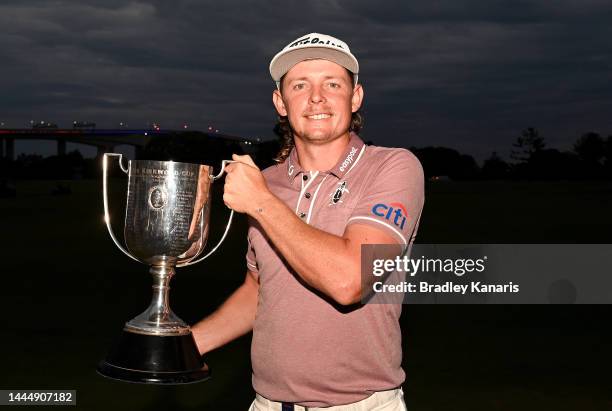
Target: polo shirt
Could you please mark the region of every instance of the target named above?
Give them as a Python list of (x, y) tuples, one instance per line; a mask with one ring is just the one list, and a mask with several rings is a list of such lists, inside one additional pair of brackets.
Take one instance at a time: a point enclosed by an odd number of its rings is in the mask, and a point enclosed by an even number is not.
[[(296, 403), (308, 407), (326, 407), (359, 401), (378, 391), (393, 389), (403, 384), (405, 374), (401, 367), (402, 352), (399, 322), (401, 304), (367, 304), (349, 308), (336, 304), (305, 285), (276, 249), (256, 220), (250, 219), (248, 234), (247, 268), (259, 276), (258, 305), (254, 324), (251, 354), (253, 373), (252, 380), (255, 391), (270, 400)], [(417, 158), (408, 150), (365, 145), (356, 133), (351, 133), (347, 148), (335, 166), (327, 171), (306, 171), (300, 166), (295, 148), (284, 162), (270, 167), (262, 171), (269, 189), (307, 224), (341, 237), (350, 224), (364, 224), (384, 231), (406, 248), (414, 241), (424, 201), (424, 180), (422, 168)]]

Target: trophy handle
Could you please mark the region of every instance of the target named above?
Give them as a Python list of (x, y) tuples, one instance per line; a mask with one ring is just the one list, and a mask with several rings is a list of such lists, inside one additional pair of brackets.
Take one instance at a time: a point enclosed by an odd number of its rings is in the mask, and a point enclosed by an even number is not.
[(117, 247), (126, 255), (137, 262), (143, 262), (131, 255), (119, 242), (116, 238), (112, 229), (110, 221), (110, 217), (108, 204), (107, 185), (107, 180), (108, 158), (112, 156), (113, 157), (118, 157), (119, 165), (122, 171), (127, 174), (129, 170), (123, 166), (122, 161), (123, 155), (119, 153), (104, 153), (103, 158), (103, 192), (104, 214), (104, 219), (109, 233), (111, 238)]
[(231, 160), (222, 160), (221, 165), (221, 169), (219, 173), (215, 176), (211, 176), (213, 181), (215, 181), (219, 179), (223, 174), (225, 172), (225, 168), (227, 165), (228, 164), (236, 162), (237, 161)]
[[(182, 267), (191, 265), (196, 264), (204, 260), (214, 253), (223, 242), (228, 234), (232, 221), (234, 213), (234, 210), (230, 209), (230, 213), (226, 227), (226, 228), (221, 238), (217, 244), (205, 255), (197, 260), (189, 261), (175, 265), (178, 267)], [(210, 176), (213, 181), (219, 180), (225, 171), (226, 164), (236, 162), (232, 160), (223, 160), (221, 163), (221, 169), (219, 173), (215, 176)]]

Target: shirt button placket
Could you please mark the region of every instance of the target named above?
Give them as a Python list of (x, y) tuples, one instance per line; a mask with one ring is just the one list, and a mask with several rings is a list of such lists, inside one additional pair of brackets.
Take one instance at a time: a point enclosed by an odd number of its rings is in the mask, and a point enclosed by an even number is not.
[[(305, 192), (302, 199), (300, 203), (300, 208), (303, 210), (310, 210), (312, 203), (313, 197), (311, 192)], [(301, 211), (296, 214), (302, 219), (306, 221), (306, 220), (310, 218), (306, 212)], [(302, 178), (305, 183), (310, 178), (313, 177), (306, 174), (303, 174)], [(315, 176), (315, 180), (310, 182), (313, 187), (317, 181), (320, 181)]]
[[(305, 209), (309, 209), (310, 206), (309, 201), (304, 201), (303, 200), (302, 205)], [(307, 215), (305, 212), (299, 212), (298, 214), (301, 219), (305, 219)], [(307, 192), (307, 193), (304, 194), (304, 197), (308, 200), (310, 199), (311, 195), (311, 194)]]
[[(307, 214), (303, 212), (299, 212), (298, 215), (301, 219), (305, 219), (307, 215)], [(310, 200), (311, 196), (312, 195), (308, 192), (307, 191), (304, 195), (305, 199)], [(307, 210), (310, 206), (309, 201), (306, 201), (303, 203)], [(303, 181), (307, 181), (309, 177), (309, 176), (305, 174), (302, 176), (303, 180)]]

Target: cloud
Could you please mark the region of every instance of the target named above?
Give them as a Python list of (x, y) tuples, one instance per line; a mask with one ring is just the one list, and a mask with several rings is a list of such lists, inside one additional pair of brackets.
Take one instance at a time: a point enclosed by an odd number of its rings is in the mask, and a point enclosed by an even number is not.
[(388, 145), (445, 145), (471, 150), (481, 158), (494, 150), (504, 154), (523, 127), (536, 126), (554, 144), (569, 146), (578, 133), (594, 128), (605, 134), (612, 133), (609, 112), (612, 91), (609, 80), (612, 57), (610, 18), (612, 6), (608, 1), (450, 1), (369, 1), (359, 0), (311, 1), (143, 1), (5, 1), (0, 6), (0, 49), (4, 52), (0, 72), (0, 120), (11, 126), (24, 126), (32, 119), (47, 119), (67, 126), (75, 119), (91, 120), (108, 127), (124, 120), (142, 126), (153, 119), (174, 128), (185, 121), (200, 129), (211, 123), (226, 132), (239, 135), (271, 137), (275, 116), (270, 101), (273, 84), (267, 71), (270, 58), (292, 39), (313, 31), (333, 34), (347, 41), (361, 62), (360, 78), (365, 86), (366, 138)]

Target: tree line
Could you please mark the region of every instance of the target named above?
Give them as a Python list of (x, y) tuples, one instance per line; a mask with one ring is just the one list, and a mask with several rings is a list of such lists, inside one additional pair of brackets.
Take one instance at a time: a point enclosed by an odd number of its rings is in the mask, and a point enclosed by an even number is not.
[(437, 176), (446, 176), (455, 180), (502, 180), (506, 179), (527, 180), (563, 180), (608, 179), (612, 178), (612, 135), (605, 138), (595, 132), (587, 132), (580, 136), (573, 145), (572, 150), (564, 151), (546, 147), (545, 139), (536, 128), (530, 127), (523, 130), (512, 145), (509, 163), (493, 152), (480, 168), (472, 156), (460, 153), (456, 150), (443, 147), (429, 147), (421, 148), (411, 147), (411, 151), (419, 158), (428, 177)]
[[(443, 176), (453, 180), (549, 180), (612, 179), (612, 135), (605, 138), (595, 132), (585, 133), (576, 140), (571, 150), (563, 151), (547, 147), (544, 137), (535, 127), (523, 130), (513, 143), (509, 161), (505, 161), (494, 151), (480, 167), (472, 156), (447, 147), (409, 147), (422, 163), (427, 178)], [(238, 141), (207, 137), (204, 133), (186, 132), (174, 135), (154, 138), (139, 154), (142, 159), (179, 161), (214, 165), (217, 169), (221, 160), (231, 158), (232, 153), (245, 153)], [(53, 179), (98, 178), (101, 172), (99, 159), (86, 159), (76, 150), (61, 156), (43, 157), (39, 155), (20, 154), (14, 161), (0, 158), (0, 179)], [(268, 141), (252, 145), (250, 152), (261, 169), (270, 165), (279, 148), (279, 141)]]

